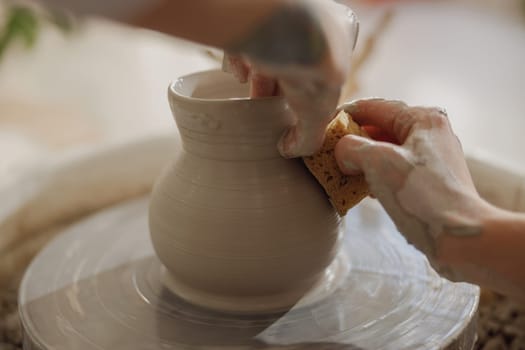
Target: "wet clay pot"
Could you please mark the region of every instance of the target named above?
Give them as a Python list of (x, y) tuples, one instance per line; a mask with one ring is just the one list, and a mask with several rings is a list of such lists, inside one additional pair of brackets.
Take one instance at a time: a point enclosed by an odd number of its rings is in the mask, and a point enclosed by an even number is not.
[(272, 311), (288, 308), (330, 276), (329, 266), (333, 262), (342, 238), (342, 221), (331, 206), (321, 188), (298, 159), (287, 160), (281, 157), (276, 148), (277, 141), (285, 129), (294, 122), (292, 116), (284, 100), (279, 97), (252, 99), (247, 98), (247, 86), (240, 84), (230, 75), (219, 71), (207, 71), (186, 76), (179, 79), (169, 87), (169, 101), (181, 138), (181, 147), (174, 150), (174, 161), (165, 171), (155, 186), (151, 199), (149, 218), (151, 237), (155, 250), (166, 269), (164, 276), (165, 284), (176, 294), (192, 303), (211, 308), (235, 312)]

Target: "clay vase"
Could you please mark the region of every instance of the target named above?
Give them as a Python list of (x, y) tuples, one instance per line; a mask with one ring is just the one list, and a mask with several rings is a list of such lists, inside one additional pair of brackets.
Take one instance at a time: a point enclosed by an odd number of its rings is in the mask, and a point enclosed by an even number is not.
[(249, 99), (247, 86), (239, 83), (230, 75), (219, 71), (206, 71), (182, 77), (169, 87), (169, 101), (181, 138), (181, 148), (174, 150), (174, 161), (164, 172), (156, 184), (151, 197), (149, 219), (152, 243), (159, 258), (165, 267), (165, 283), (174, 293), (192, 303), (210, 308), (238, 312), (273, 311), (290, 307), (316, 286), (322, 285), (330, 274), (327, 269), (333, 261), (342, 239), (341, 219), (333, 209), (321, 188), (299, 159), (286, 160), (279, 155), (276, 145), (281, 134), (294, 120), (284, 100), (280, 97)]

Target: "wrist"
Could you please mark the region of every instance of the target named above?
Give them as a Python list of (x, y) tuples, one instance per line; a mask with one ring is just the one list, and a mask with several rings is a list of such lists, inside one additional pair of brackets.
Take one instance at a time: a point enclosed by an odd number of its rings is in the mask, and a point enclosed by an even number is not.
[(441, 266), (445, 267), (450, 270), (456, 270), (465, 265), (469, 265), (475, 263), (479, 260), (479, 246), (486, 240), (486, 228), (494, 219), (501, 216), (501, 209), (497, 208), (478, 196), (470, 202), (468, 213), (461, 216), (461, 220), (456, 217), (443, 226), (443, 231), (436, 237), (436, 262)]
[(523, 300), (525, 293), (525, 270), (519, 267), (525, 263), (525, 214), (507, 211), (493, 206), (483, 201), (479, 207), (479, 214), (480, 230), (479, 234), (471, 236), (458, 236), (445, 233), (437, 240), (438, 264), (451, 272), (455, 280), (474, 283), (518, 299)]

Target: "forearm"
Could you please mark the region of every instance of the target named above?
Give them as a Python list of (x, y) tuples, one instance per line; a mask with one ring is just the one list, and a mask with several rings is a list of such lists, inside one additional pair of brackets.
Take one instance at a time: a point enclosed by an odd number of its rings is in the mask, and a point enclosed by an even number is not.
[(465, 237), (456, 236), (449, 234), (442, 235), (438, 243), (439, 258), (440, 262), (460, 274), (466, 281), (480, 285), (513, 297), (525, 302), (525, 214), (511, 212), (492, 207), (487, 205), (483, 215), (481, 228), (479, 234)]
[(109, 1), (105, 0), (40, 0), (36, 2), (48, 7), (55, 9), (62, 9), (73, 12), (75, 15), (84, 16), (101, 16), (103, 17), (121, 21), (128, 21), (132, 18), (136, 17), (140, 14), (151, 9), (165, 0), (113, 0)]
[(287, 0), (200, 0), (196, 1), (178, 0), (163, 0), (156, 7), (132, 21), (133, 24), (211, 46), (225, 48), (242, 40), (246, 34), (256, 29), (271, 13), (284, 4)]

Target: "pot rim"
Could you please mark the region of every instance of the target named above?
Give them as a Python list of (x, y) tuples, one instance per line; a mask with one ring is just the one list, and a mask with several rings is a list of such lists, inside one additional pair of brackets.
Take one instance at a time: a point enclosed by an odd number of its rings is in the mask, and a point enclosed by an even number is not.
[(168, 91), (168, 97), (183, 101), (197, 103), (219, 103), (224, 104), (244, 102), (257, 103), (280, 102), (284, 102), (284, 96), (279, 96), (257, 97), (256, 98), (248, 97), (215, 98), (207, 98), (190, 96), (181, 92), (182, 87), (186, 80), (191, 79), (195, 79), (200, 76), (215, 75), (221, 75), (226, 76), (230, 74), (218, 69), (207, 70), (199, 71), (181, 76), (169, 84)]

